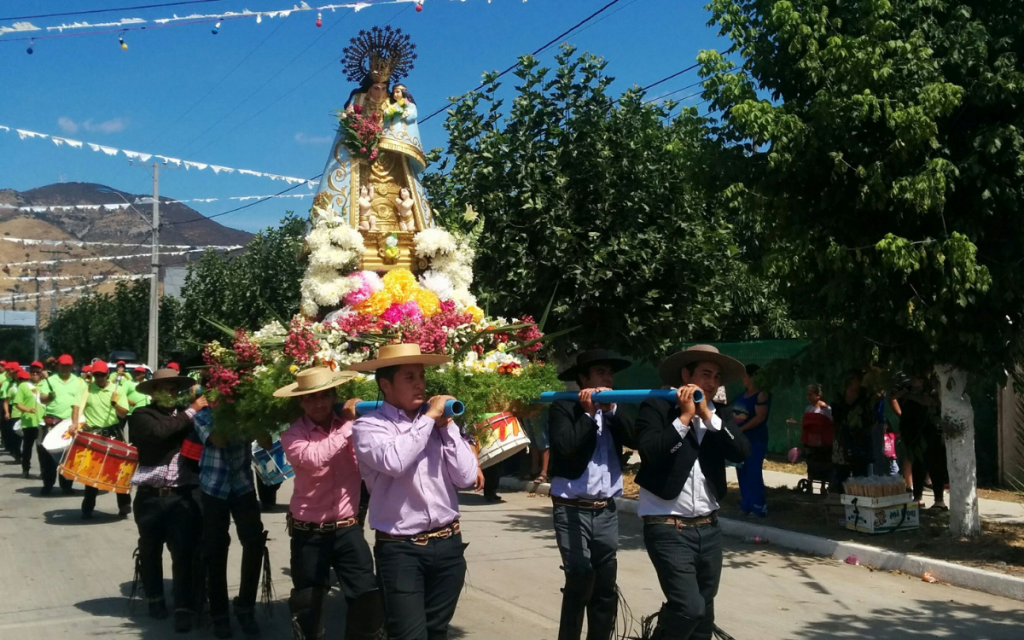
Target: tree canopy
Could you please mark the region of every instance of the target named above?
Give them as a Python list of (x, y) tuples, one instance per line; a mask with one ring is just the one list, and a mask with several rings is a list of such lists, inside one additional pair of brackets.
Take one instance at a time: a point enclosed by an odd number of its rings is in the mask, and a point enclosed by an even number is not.
[(709, 185), (704, 160), (719, 152), (718, 143), (707, 136), (702, 120), (692, 108), (673, 118), (674, 104), (648, 101), (635, 89), (617, 99), (607, 92), (612, 79), (604, 73), (605, 61), (565, 46), (557, 57), (557, 69), (544, 68), (531, 56), (522, 57), (515, 73), (520, 82), (507, 109), (496, 74), (486, 74), (484, 88), (458, 102), (445, 123), (450, 142), (438, 169), (423, 178), (439, 220), (449, 228), (468, 224), (463, 218), (468, 206), (483, 216), (485, 228), (478, 241), (474, 288), (491, 313), (541, 315), (553, 296), (548, 331), (580, 325), (568, 338), (569, 348), (599, 344), (641, 357), (655, 358), (685, 341), (751, 337), (790, 332), (786, 317), (765, 283), (753, 277), (741, 259), (742, 249), (719, 198)]
[(1022, 359), (1024, 296), (1020, 254), (1024, 241), (1024, 222), (1018, 212), (1024, 196), (1023, 78), (1020, 53), (1024, 48), (1024, 5), (993, 0), (942, 1), (832, 0), (712, 0), (712, 16), (741, 62), (735, 67), (728, 56), (708, 50), (699, 56), (712, 109), (721, 115), (711, 131), (728, 145), (738, 177), (728, 193), (744, 210), (757, 213), (766, 246), (766, 275), (780, 280), (796, 321), (824, 347), (823, 353), (847, 363), (877, 361), (923, 370), (941, 362), (977, 373), (1001, 372)]

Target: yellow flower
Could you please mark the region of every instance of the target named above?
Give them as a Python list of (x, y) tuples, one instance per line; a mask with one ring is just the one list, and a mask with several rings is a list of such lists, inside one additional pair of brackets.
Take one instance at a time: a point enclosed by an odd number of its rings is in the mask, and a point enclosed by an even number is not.
[(497, 346), (497, 350), (502, 353), (505, 353), (506, 349), (506, 347), (505, 343), (499, 343)]
[(390, 295), (392, 303), (405, 303), (411, 298), (413, 293), (418, 287), (415, 276), (408, 269), (394, 269), (386, 274), (383, 279), (384, 287), (383, 291)]
[(441, 310), (441, 306), (439, 298), (432, 292), (426, 289), (418, 288), (413, 292), (412, 299), (416, 302), (424, 316), (428, 318), (438, 314)]
[(466, 308), (465, 312), (471, 315), (473, 323), (477, 323), (483, 320), (484, 316), (483, 312), (480, 308), (475, 305), (471, 305)]
[(369, 298), (363, 302), (355, 306), (353, 310), (362, 315), (379, 316), (391, 306), (393, 301), (390, 291), (386, 288), (375, 293)]
[(294, 364), (289, 367), (289, 372), (293, 374), (297, 373), (299, 370), (299, 366)]

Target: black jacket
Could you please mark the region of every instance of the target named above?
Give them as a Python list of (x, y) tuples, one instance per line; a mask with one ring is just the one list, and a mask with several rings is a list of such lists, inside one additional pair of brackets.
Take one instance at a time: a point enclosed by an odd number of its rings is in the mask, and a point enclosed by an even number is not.
[(160, 466), (168, 464), (175, 453), (179, 451), (183, 442), (192, 428), (193, 420), (183, 411), (178, 411), (177, 415), (172, 415), (173, 409), (162, 409), (154, 405), (136, 408), (128, 420), (130, 443), (137, 448), (140, 466)]
[[(548, 417), (550, 448), (549, 473), (551, 477), (575, 479), (582, 475), (593, 456), (597, 443), (597, 423), (585, 413), (578, 402), (564, 401), (555, 401), (551, 406)], [(636, 448), (633, 421), (619, 415), (603, 414), (603, 425), (610, 430), (614, 443), (614, 451), (623, 466), (626, 462), (623, 458), (623, 447)]]
[(732, 419), (731, 411), (724, 407), (717, 407), (716, 412), (723, 420), (723, 429), (717, 432), (707, 431), (699, 445), (692, 429), (683, 439), (672, 423), (680, 416), (677, 405), (658, 399), (648, 399), (641, 405), (636, 423), (638, 447), (641, 458), (641, 468), (636, 477), (637, 484), (664, 500), (673, 500), (680, 494), (695, 462), (699, 458), (702, 472), (709, 482), (716, 500), (721, 500), (727, 492), (725, 460), (740, 464), (749, 457), (751, 450), (749, 441)]

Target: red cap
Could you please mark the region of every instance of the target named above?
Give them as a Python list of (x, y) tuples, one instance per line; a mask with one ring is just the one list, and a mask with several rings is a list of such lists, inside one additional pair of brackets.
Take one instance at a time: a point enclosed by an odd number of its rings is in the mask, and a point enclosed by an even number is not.
[(90, 365), (83, 365), (81, 369), (82, 373), (91, 373), (92, 371), (92, 366)]
[(34, 368), (43, 369), (44, 367), (43, 363), (39, 361), (33, 361), (29, 367)]
[(8, 370), (15, 371), (19, 369), (20, 369), (20, 365), (15, 361), (10, 361), (5, 364), (5, 368)]
[(118, 360), (116, 363), (116, 365), (126, 365), (126, 362), (123, 360)]
[(24, 370), (19, 368), (15, 377), (19, 380), (30, 380), (30, 374)]
[(143, 374), (147, 372), (146, 368), (142, 366), (138, 366), (133, 369), (133, 373), (143, 373)]
[(74, 363), (72, 356), (68, 354), (64, 354), (59, 357), (57, 361), (58, 365), (73, 365)]
[(92, 374), (109, 374), (109, 367), (107, 363), (102, 361), (98, 361), (92, 364)]
[(180, 373), (180, 367), (177, 363), (173, 362), (169, 362), (167, 365), (167, 368), (171, 369)]

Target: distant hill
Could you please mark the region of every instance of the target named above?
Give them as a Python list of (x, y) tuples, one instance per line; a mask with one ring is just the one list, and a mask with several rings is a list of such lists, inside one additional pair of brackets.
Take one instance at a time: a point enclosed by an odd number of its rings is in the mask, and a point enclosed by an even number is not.
[[(60, 276), (61, 280), (40, 282), (40, 292), (64, 289), (95, 281), (85, 279), (92, 276), (148, 273), (149, 256), (125, 260), (92, 260), (81, 262), (75, 259), (149, 253), (149, 223), (153, 204), (143, 204), (115, 211), (84, 209), (31, 212), (14, 207), (130, 203), (150, 196), (146, 194), (133, 194), (90, 183), (59, 183), (21, 192), (11, 189), (0, 189), (0, 265), (4, 270), (0, 275), (0, 307), (12, 309), (11, 295), (15, 297), (13, 308), (34, 311), (37, 298), (17, 298), (36, 291), (36, 281), (17, 281), (18, 276)], [(160, 214), (161, 220), (160, 245), (245, 245), (254, 236), (247, 232), (226, 227), (183, 204), (165, 202), (173, 198), (161, 198)], [(6, 241), (2, 238), (104, 242), (124, 244), (120, 246), (35, 245)], [(201, 255), (194, 253), (184, 256), (163, 256), (160, 263), (166, 267), (181, 266)], [(81, 295), (81, 291), (63, 293), (57, 291), (57, 306), (63, 306)], [(44, 295), (40, 307), (43, 318), (49, 317), (52, 295)], [(86, 291), (106, 292), (114, 289), (114, 281), (107, 281)], [(15, 263), (51, 260), (71, 260), (54, 265), (19, 265)]]

